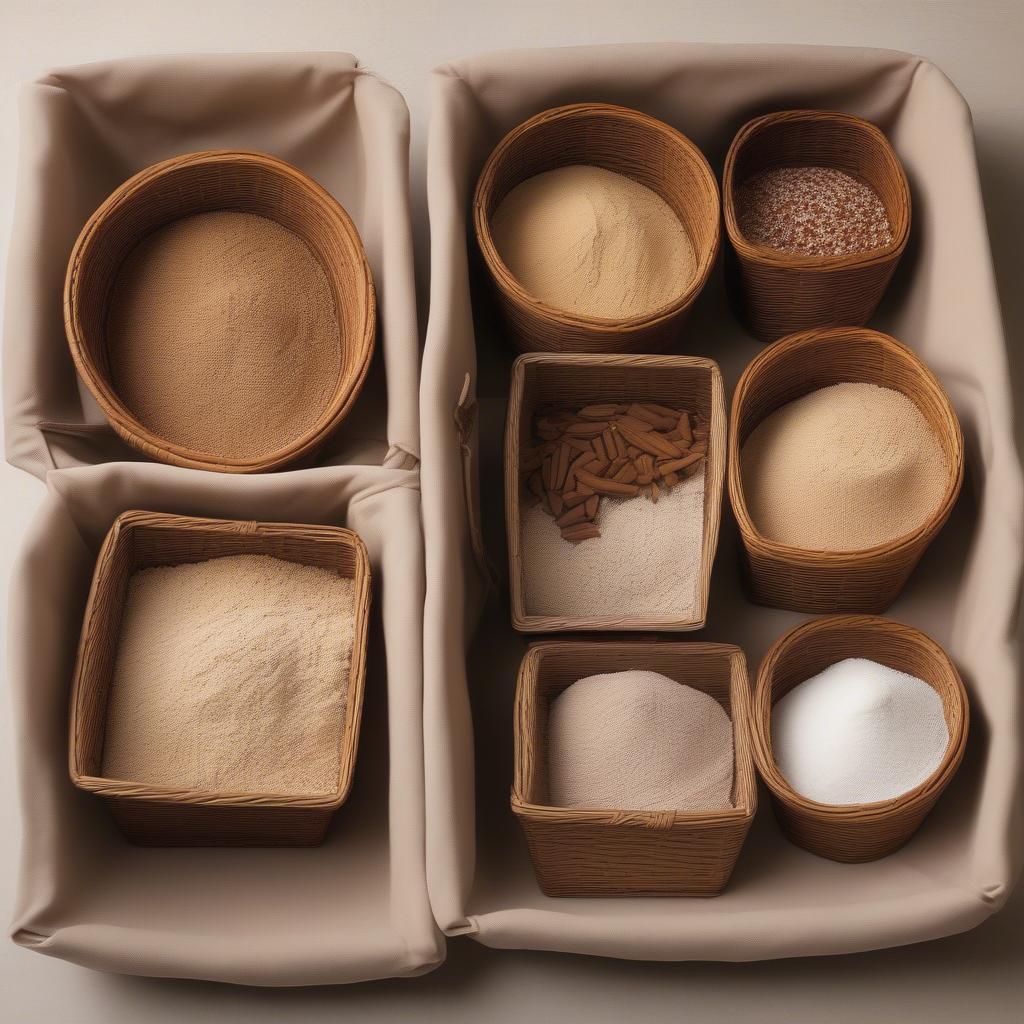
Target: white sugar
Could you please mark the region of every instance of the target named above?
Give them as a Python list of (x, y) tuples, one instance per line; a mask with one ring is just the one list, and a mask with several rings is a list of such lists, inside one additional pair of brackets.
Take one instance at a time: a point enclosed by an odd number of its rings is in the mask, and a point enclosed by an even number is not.
[(797, 793), (813, 800), (834, 805), (867, 803), (894, 798), (922, 784), (940, 764), (950, 739), (940, 696), (926, 681), (863, 658), (842, 660), (794, 687), (774, 706), (772, 720), (772, 745), (778, 768)]

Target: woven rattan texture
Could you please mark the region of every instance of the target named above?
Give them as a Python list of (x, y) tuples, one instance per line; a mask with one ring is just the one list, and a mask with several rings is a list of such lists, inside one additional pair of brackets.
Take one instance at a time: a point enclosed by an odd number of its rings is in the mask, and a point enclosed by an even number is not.
[[(781, 637), (764, 656), (757, 677), (751, 722), (753, 753), (759, 772), (772, 794), (776, 814), (786, 835), (798, 845), (824, 857), (843, 862), (871, 861), (895, 851), (911, 838), (955, 774), (962, 759), (968, 734), (969, 712), (967, 696), (959, 674), (946, 653), (934, 640), (914, 628), (884, 618), (865, 616), (833, 616), (806, 621)], [(798, 684), (844, 658), (867, 658), (923, 679), (941, 696), (951, 739), (941, 763), (925, 782), (896, 798), (875, 803), (835, 806), (815, 802), (795, 792), (776, 766), (771, 743), (771, 717), (773, 704)]]
[[(728, 485), (730, 500), (746, 553), (750, 593), (757, 603), (806, 612), (883, 612), (895, 600), (929, 544), (948, 519), (962, 485), (964, 452), (961, 428), (948, 397), (938, 380), (916, 355), (890, 336), (864, 328), (842, 327), (796, 333), (763, 350), (745, 369), (735, 389), (730, 417)], [(927, 521), (910, 533), (885, 544), (855, 552), (831, 552), (804, 550), (776, 543), (761, 536), (751, 518), (744, 498), (740, 458), (741, 447), (755, 426), (777, 408), (805, 394), (833, 384), (851, 381), (870, 383), (900, 391), (916, 404), (940, 440), (948, 461), (949, 479), (941, 504)]]
[[(810, 110), (791, 110), (766, 115), (748, 122), (738, 131), (727, 154), (723, 178), (723, 210), (727, 235), (738, 266), (742, 313), (755, 337), (768, 342), (801, 329), (838, 324), (864, 325), (877, 307), (909, 239), (911, 216), (910, 190), (902, 165), (882, 131), (868, 121), (844, 113)], [(793, 255), (750, 243), (739, 229), (736, 212), (736, 189), (749, 177), (767, 168), (802, 165), (833, 166), (867, 182), (880, 196), (892, 228), (892, 241), (885, 247), (868, 252), (829, 257)]]
[[(121, 185), (88, 219), (72, 250), (65, 283), (64, 312), (67, 336), (77, 370), (122, 439), (154, 459), (181, 466), (239, 473), (269, 471), (311, 454), (346, 416), (366, 377), (375, 341), (375, 299), (371, 274), (358, 233), (346, 212), (322, 187), (289, 163), (262, 154), (227, 150), (187, 154), (150, 166)], [(288, 430), (279, 448), (242, 457), (191, 449), (158, 436), (141, 424), (117, 394), (109, 361), (106, 330), (111, 294), (120, 266), (139, 241), (157, 229), (184, 216), (224, 209), (254, 214), (274, 220), (303, 240), (324, 270), (334, 298), (341, 335), (340, 373), (313, 425), (297, 434)]]
[[(728, 882), (756, 809), (757, 795), (749, 735), (750, 689), (743, 651), (730, 645), (663, 641), (599, 641), (565, 640), (540, 642), (529, 648), (519, 670), (515, 706), (515, 771), (511, 803), (526, 837), (539, 886), (549, 896), (717, 895)], [(732, 808), (716, 812), (656, 811), (624, 811), (612, 808), (572, 809), (553, 807), (548, 803), (546, 731), (549, 702), (577, 679), (595, 674), (629, 669), (653, 670), (707, 693), (721, 703), (732, 720), (735, 754)]]
[[(491, 153), (478, 180), (473, 207), (474, 224), (481, 253), (493, 280), (498, 306), (511, 339), (521, 351), (612, 352), (658, 352), (675, 342), (693, 303), (707, 281), (718, 252), (720, 233), (720, 206), (718, 184), (702, 152), (676, 129), (641, 112), (608, 104), (588, 103), (558, 107), (538, 114), (513, 129)], [(673, 302), (649, 314), (624, 320), (610, 320), (572, 314), (547, 305), (525, 291), (502, 262), (491, 233), (490, 218), (504, 197), (520, 182), (545, 171), (572, 164), (590, 164), (628, 176), (658, 193), (678, 216), (693, 243), (697, 271), (688, 286)]]
[[(106, 798), (123, 833), (133, 842), (150, 845), (311, 845), (321, 841), (333, 813), (346, 800), (353, 775), (362, 710), (370, 597), (370, 571), (366, 549), (357, 534), (343, 528), (196, 518), (130, 510), (117, 517), (101, 548), (87, 604), (72, 686), (69, 740), (69, 768), (74, 785)], [(182, 790), (105, 778), (100, 773), (108, 694), (113, 672), (128, 581), (135, 570), (156, 565), (173, 565), (238, 554), (262, 554), (294, 562), (328, 568), (355, 580), (353, 648), (344, 725), (340, 738), (340, 771), (336, 792), (320, 797)]]

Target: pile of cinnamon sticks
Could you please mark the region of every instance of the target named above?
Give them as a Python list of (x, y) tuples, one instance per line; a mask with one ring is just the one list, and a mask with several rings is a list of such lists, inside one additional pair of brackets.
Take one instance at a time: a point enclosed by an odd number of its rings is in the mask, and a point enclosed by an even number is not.
[(685, 477), (702, 471), (707, 450), (708, 425), (703, 416), (654, 403), (608, 403), (573, 409), (561, 407), (540, 410), (534, 420), (534, 445), (524, 450), (520, 467), (527, 492), (544, 506), (554, 518), (564, 538), (574, 543), (601, 535), (596, 521), (602, 496), (634, 497), (642, 494), (657, 502), (661, 487), (669, 490)]

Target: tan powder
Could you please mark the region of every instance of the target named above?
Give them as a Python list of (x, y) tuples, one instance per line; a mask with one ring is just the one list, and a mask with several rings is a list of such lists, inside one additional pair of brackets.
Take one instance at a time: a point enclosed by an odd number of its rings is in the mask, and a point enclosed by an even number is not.
[(334, 297), (321, 265), (299, 236), (271, 220), (247, 213), (219, 211), (190, 216), (171, 223), (146, 238), (129, 254), (116, 279), (108, 315), (107, 338), (113, 386), (127, 407), (145, 427), (170, 442), (227, 459), (255, 458), (280, 449), (312, 429), (334, 396), (341, 365), (341, 337)]
[(353, 641), (354, 583), (331, 571), (259, 555), (239, 555), (180, 565), (139, 570), (130, 578), (108, 707), (103, 762), (104, 777), (208, 791), (286, 794), (329, 794), (338, 787), (340, 750)]
[(901, 392), (865, 383), (842, 383), (809, 393), (773, 412), (752, 431), (741, 451), (741, 470), (747, 508), (759, 532), (772, 541), (804, 549), (834, 551), (857, 551), (895, 540), (919, 527), (940, 506), (948, 479), (948, 462), (939, 440), (918, 407)]
[(569, 686), (551, 703), (548, 725), (549, 794), (553, 806), (641, 810), (712, 810), (732, 807), (734, 751), (731, 723), (723, 707), (708, 694), (652, 671), (632, 670), (585, 677)]
[(678, 298), (696, 274), (696, 260), (692, 243), (677, 215), (658, 194), (631, 178), (594, 166), (570, 165), (537, 175), (519, 184), (501, 201), (492, 218), (493, 241), (509, 270), (529, 293), (559, 310), (602, 318), (622, 319), (650, 314)]

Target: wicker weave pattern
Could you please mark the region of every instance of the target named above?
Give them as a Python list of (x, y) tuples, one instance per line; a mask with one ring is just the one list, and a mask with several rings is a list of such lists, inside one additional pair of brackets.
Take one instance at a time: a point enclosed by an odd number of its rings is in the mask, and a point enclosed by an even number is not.
[[(771, 791), (779, 823), (794, 843), (822, 856), (842, 862), (867, 862), (891, 853), (910, 839), (957, 771), (965, 749), (969, 720), (969, 706), (963, 683), (949, 657), (935, 641), (914, 628), (881, 618), (866, 616), (833, 616), (808, 621), (782, 636), (767, 653), (758, 672), (752, 712), (752, 745), (758, 771)], [(913, 790), (894, 799), (865, 804), (834, 806), (807, 799), (793, 790), (777, 768), (771, 744), (772, 705), (796, 685), (842, 659), (856, 657), (867, 658), (925, 680), (941, 695), (951, 738), (943, 760), (931, 777)]]
[[(743, 651), (731, 645), (661, 641), (593, 641), (567, 640), (536, 643), (529, 648), (519, 670), (515, 707), (515, 769), (511, 805), (526, 836), (539, 886), (549, 896), (717, 895), (729, 879), (755, 811), (757, 795), (749, 735), (750, 691)], [(588, 675), (631, 669), (654, 670), (708, 693), (722, 704), (733, 722), (735, 749), (733, 807), (718, 812), (652, 811), (554, 808), (547, 803), (547, 714), (551, 700), (578, 679)]]
[[(902, 165), (882, 131), (868, 121), (844, 113), (809, 110), (791, 110), (766, 115), (746, 123), (736, 135), (727, 154), (723, 179), (723, 208), (727, 234), (738, 263), (744, 313), (753, 334), (763, 341), (772, 341), (792, 332), (835, 324), (863, 325), (876, 309), (908, 241), (911, 218), (910, 190)], [(879, 194), (889, 218), (893, 236), (890, 245), (873, 251), (826, 258), (789, 254), (750, 243), (740, 232), (735, 211), (736, 189), (750, 176), (768, 168), (801, 165), (831, 166), (865, 180)]]
[[(371, 273), (355, 225), (337, 201), (312, 179), (285, 162), (263, 154), (238, 151), (210, 151), (179, 156), (151, 166), (122, 184), (88, 219), (72, 250), (65, 283), (64, 313), (67, 336), (77, 370), (121, 438), (153, 459), (186, 467), (240, 473), (270, 471), (314, 452), (347, 415), (366, 377), (375, 341), (375, 299)], [(144, 427), (119, 398), (112, 385), (106, 340), (106, 318), (112, 287), (121, 264), (140, 239), (168, 223), (185, 216), (216, 210), (246, 212), (272, 219), (299, 236), (322, 265), (333, 293), (341, 330), (342, 365), (333, 397), (311, 429), (278, 451), (248, 460), (233, 460), (172, 444)]]
[[(364, 544), (353, 531), (334, 527), (216, 520), (129, 510), (118, 517), (101, 547), (86, 609), (71, 693), (69, 767), (73, 784), (106, 798), (120, 828), (132, 842), (148, 845), (312, 845), (321, 841), (333, 813), (347, 798), (354, 771), (363, 700), (370, 591), (370, 567)], [(100, 776), (109, 687), (112, 678), (129, 579), (136, 569), (157, 565), (174, 565), (239, 554), (262, 554), (302, 564), (326, 567), (355, 580), (355, 625), (344, 727), (340, 740), (339, 785), (331, 795), (313, 796), (194, 791), (106, 778)]]
[[(521, 351), (612, 352), (657, 352), (675, 343), (691, 306), (706, 283), (717, 255), (720, 235), (720, 205), (717, 181), (702, 153), (689, 139), (667, 124), (635, 110), (603, 103), (581, 103), (550, 109), (527, 120), (508, 133), (490, 155), (477, 182), (473, 210), (477, 241), (494, 283), (499, 309), (514, 343)], [(519, 183), (544, 171), (575, 164), (593, 165), (623, 174), (649, 187), (663, 198), (681, 220), (693, 244), (697, 261), (695, 277), (685, 291), (668, 306), (640, 317), (612, 320), (568, 313), (545, 304), (524, 290), (502, 261), (491, 234), (490, 219), (502, 199)]]
[[(717, 363), (706, 358), (678, 356), (551, 354), (536, 353), (519, 356), (513, 365), (505, 438), (505, 495), (512, 624), (516, 630), (529, 633), (574, 630), (652, 630), (681, 631), (701, 628), (705, 623), (711, 572), (718, 544), (727, 437), (723, 382)], [(520, 474), (521, 452), (529, 445), (534, 414), (539, 405), (553, 403), (581, 406), (593, 403), (631, 401), (656, 402), (698, 413), (709, 420), (708, 450), (705, 465), (703, 549), (696, 607), (691, 618), (651, 619), (603, 616), (579, 618), (527, 614), (521, 537), (522, 511)]]
[[(751, 594), (758, 603), (807, 612), (883, 612), (897, 597), (924, 552), (949, 517), (963, 482), (963, 440), (960, 425), (942, 385), (914, 353), (890, 336), (864, 328), (845, 327), (796, 333), (763, 350), (745, 369), (735, 391), (730, 418), (728, 483), (730, 499), (747, 557)], [(841, 382), (868, 382), (900, 391), (916, 404), (938, 436), (949, 461), (949, 478), (942, 503), (929, 520), (902, 538), (862, 551), (845, 553), (804, 550), (776, 543), (760, 535), (749, 514), (743, 492), (740, 449), (754, 427), (777, 408), (809, 392)]]

